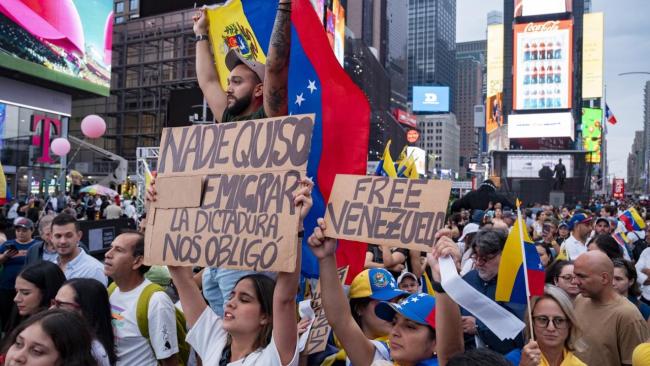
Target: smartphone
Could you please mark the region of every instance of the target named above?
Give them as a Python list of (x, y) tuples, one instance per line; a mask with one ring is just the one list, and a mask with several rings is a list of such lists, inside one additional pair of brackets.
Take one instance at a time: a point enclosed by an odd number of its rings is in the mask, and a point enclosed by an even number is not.
[(16, 244), (8, 244), (6, 245), (5, 246), (5, 247), (7, 251), (12, 250), (18, 250), (16, 246), (14, 245)]

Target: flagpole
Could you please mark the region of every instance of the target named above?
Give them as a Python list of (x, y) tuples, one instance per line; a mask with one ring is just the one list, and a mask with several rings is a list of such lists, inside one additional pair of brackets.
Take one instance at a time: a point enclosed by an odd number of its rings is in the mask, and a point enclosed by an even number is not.
[(527, 267), (528, 269), (525, 250), (524, 244), (525, 245), (523, 233), (524, 229), (522, 223), (522, 219), (520, 207), (520, 202), (517, 198), (516, 204), (517, 208), (517, 220), (519, 228), (520, 246), (522, 254), (523, 266), (524, 279), (525, 281), (526, 297), (528, 312), (529, 324), (531, 339), (533, 341), (535, 341), (532, 314), (532, 310), (530, 306), (530, 292), (528, 276)]

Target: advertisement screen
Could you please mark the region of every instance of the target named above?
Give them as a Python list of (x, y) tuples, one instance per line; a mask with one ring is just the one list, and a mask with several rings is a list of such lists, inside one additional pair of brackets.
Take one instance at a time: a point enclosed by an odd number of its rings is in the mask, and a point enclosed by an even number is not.
[(413, 86), (413, 111), (420, 112), (449, 112), (449, 87), (445, 86)]
[(487, 45), (487, 89), (486, 112), (486, 133), (489, 134), (493, 132), (503, 125), (503, 74), (504, 52), (503, 38), (504, 34), (504, 28), (502, 24), (488, 26)]
[(572, 10), (572, 0), (542, 0), (544, 1), (536, 0), (514, 0), (515, 5), (514, 15), (515, 17), (540, 15), (560, 13), (571, 12)]
[(563, 20), (560, 21), (534, 22), (514, 25), (514, 35), (513, 52), (514, 56), (513, 95), (514, 110), (571, 109), (572, 81), (572, 20)]
[(581, 120), (583, 145), (584, 150), (592, 153), (586, 155), (586, 162), (593, 163), (601, 163), (601, 157), (602, 127), (601, 123), (602, 119), (602, 109), (582, 108), (582, 116)]
[(113, 25), (112, 0), (80, 0), (58, 1), (37, 0), (33, 1), (17, 1), (0, 1), (0, 65), (27, 74), (68, 86), (106, 96), (109, 95), (111, 67), (112, 29)]
[(324, 20), (325, 8), (325, 0), (310, 0), (310, 1), (316, 12), (321, 22), (322, 24)]
[(420, 148), (416, 147), (407, 147), (407, 156), (413, 157), (418, 174), (426, 174), (426, 151)]
[(601, 98), (603, 93), (603, 61), (604, 23), (604, 18), (603, 13), (586, 13), (583, 19), (583, 42), (582, 73), (582, 99)]
[(394, 109), (393, 113), (398, 122), (403, 124), (409, 127), (417, 128), (417, 120), (416, 116), (405, 111), (401, 109)]
[(332, 11), (334, 15), (335, 24), (334, 25), (334, 53), (337, 59), (342, 66), (344, 65), (344, 55), (345, 33), (345, 11), (344, 7), (340, 4), (339, 0), (333, 0), (333, 6)]
[(532, 155), (520, 154), (507, 156), (507, 178), (544, 178), (553, 177), (553, 172), (555, 167), (561, 159), (566, 169), (566, 178), (573, 178), (574, 165), (572, 156), (567, 154)]
[(563, 137), (568, 137), (573, 140), (575, 136), (574, 129), (574, 122), (570, 112), (563, 113), (526, 114), (509, 115), (508, 122), (508, 138), (540, 138)]

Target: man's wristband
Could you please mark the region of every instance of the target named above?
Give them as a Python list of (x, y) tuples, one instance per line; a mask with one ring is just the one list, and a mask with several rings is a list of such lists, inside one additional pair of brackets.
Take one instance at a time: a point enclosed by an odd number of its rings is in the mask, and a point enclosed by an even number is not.
[(195, 42), (203, 41), (205, 40), (209, 40), (209, 36), (206, 34), (199, 34), (201, 35), (196, 35), (195, 40)]
[(445, 293), (445, 291), (442, 286), (440, 282), (437, 282), (432, 280), (431, 283), (431, 285), (433, 289), (436, 293)]

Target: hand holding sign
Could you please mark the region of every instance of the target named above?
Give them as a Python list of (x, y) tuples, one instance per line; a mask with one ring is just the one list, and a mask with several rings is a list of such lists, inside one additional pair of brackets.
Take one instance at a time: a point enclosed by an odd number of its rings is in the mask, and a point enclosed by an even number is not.
[(457, 268), (459, 267), (461, 255), (457, 244), (451, 239), (449, 235), (452, 232), (448, 229), (443, 229), (436, 233), (437, 241), (431, 252), (427, 256), (427, 262), (432, 271), (433, 280), (437, 282), (441, 282), (439, 263), (439, 258), (450, 256), (456, 264)]

